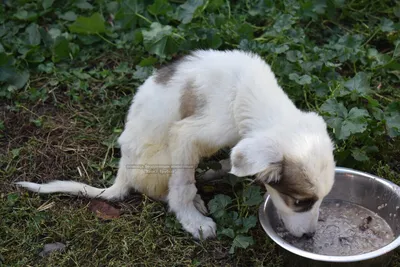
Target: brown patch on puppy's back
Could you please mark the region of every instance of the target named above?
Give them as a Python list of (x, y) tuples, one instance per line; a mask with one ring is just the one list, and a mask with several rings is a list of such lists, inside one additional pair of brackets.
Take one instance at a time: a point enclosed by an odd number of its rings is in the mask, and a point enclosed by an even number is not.
[(166, 65), (157, 70), (155, 74), (155, 82), (161, 84), (167, 84), (172, 78), (176, 72), (178, 65), (181, 63), (182, 59), (177, 59), (177, 60)]
[(200, 95), (197, 94), (195, 90), (195, 86), (193, 81), (191, 81), (187, 83), (187, 84), (183, 89), (183, 90), (180, 101), (180, 109), (181, 119), (185, 119), (186, 118), (200, 113), (202, 109), (206, 104), (206, 102), (205, 98)]
[(156, 83), (162, 84), (166, 85), (172, 78), (176, 73), (178, 69), (179, 65), (186, 61), (193, 60), (196, 56), (192, 53), (187, 54), (189, 55), (184, 55), (176, 57), (174, 59), (163, 66), (157, 69), (156, 73), (154, 78)]

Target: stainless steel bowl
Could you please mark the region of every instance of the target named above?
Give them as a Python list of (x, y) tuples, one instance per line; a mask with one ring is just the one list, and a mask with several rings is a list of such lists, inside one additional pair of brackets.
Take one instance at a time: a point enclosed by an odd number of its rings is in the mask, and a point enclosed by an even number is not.
[[(400, 187), (394, 183), (370, 174), (346, 168), (337, 167), (334, 186), (325, 200), (344, 200), (364, 207), (376, 213), (388, 222), (393, 231), (395, 236), (395, 240), (380, 249), (368, 253), (351, 256), (330, 256), (317, 254), (305, 251), (295, 247), (288, 243), (277, 234), (275, 230), (278, 223), (278, 215), (270, 197), (267, 193), (265, 201), (261, 206), (259, 210), (259, 217), (262, 227), (270, 238), (279, 246), (285, 266), (358, 266), (387, 266), (395, 249), (400, 246)], [(386, 203), (383, 208), (377, 208)]]

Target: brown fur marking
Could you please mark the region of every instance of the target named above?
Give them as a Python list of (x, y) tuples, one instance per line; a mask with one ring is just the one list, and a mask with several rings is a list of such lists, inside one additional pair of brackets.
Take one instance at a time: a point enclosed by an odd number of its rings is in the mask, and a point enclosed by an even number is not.
[[(314, 203), (318, 200), (313, 183), (311, 182), (306, 170), (300, 164), (295, 161), (291, 159), (284, 158), (282, 162), (282, 167), (279, 181), (275, 183), (270, 183), (269, 185), (278, 191), (285, 203), (295, 211), (306, 211), (310, 209)], [(303, 201), (305, 202), (300, 202), (300, 205), (295, 205), (296, 200)]]
[(172, 78), (176, 72), (178, 66), (182, 59), (179, 59), (164, 66), (157, 70), (154, 78), (156, 83), (163, 84), (167, 84)]
[(206, 105), (206, 100), (202, 97), (200, 95), (196, 95), (193, 82), (188, 82), (183, 91), (181, 98), (180, 110), (181, 118), (184, 119), (186, 118), (200, 113), (202, 108)]
[(156, 83), (162, 84), (166, 85), (172, 78), (175, 74), (178, 68), (178, 67), (182, 62), (187, 61), (193, 59), (193, 57), (195, 57), (191, 52), (187, 55), (177, 57), (165, 65), (161, 67), (156, 71), (155, 76), (154, 78)]

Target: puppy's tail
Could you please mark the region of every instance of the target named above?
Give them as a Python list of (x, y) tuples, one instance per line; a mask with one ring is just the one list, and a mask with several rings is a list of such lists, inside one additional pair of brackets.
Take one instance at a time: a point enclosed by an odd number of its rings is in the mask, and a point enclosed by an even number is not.
[(40, 184), (29, 182), (16, 182), (15, 184), (18, 186), (23, 187), (30, 191), (39, 193), (43, 194), (54, 193), (67, 193), (73, 195), (81, 195), (90, 198), (100, 198), (108, 200), (113, 200), (122, 199), (126, 195), (128, 191), (128, 187), (123, 185), (119, 183), (114, 183), (111, 187), (102, 189), (93, 187), (83, 183), (72, 181), (62, 181), (57, 180), (44, 184)]

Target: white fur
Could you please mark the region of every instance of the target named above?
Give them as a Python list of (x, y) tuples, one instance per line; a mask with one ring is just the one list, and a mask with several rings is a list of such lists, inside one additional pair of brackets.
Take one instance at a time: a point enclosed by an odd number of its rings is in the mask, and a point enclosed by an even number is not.
[[(287, 155), (306, 165), (321, 198), (329, 192), (333, 184), (334, 162), (332, 154), (332, 144), (327, 133), (325, 123), (316, 113), (306, 113), (298, 110), (279, 85), (269, 66), (257, 55), (239, 51), (227, 51), (201, 50), (193, 53), (189, 60), (180, 63), (172, 79), (166, 84), (157, 83), (154, 76), (149, 77), (138, 90), (129, 111), (124, 131), (118, 139), (122, 155), (115, 184), (107, 189), (98, 189), (79, 183), (59, 181), (41, 185), (24, 182), (16, 183), (30, 190), (42, 193), (65, 192), (109, 199), (121, 199), (133, 188), (152, 197), (167, 201), (171, 210), (175, 213), (183, 228), (197, 238), (206, 238), (215, 236), (216, 226), (212, 219), (203, 215), (206, 211), (204, 204), (199, 196), (195, 184), (194, 170), (201, 157), (211, 155), (224, 146), (234, 147), (231, 156), (232, 165), (231, 173), (240, 176), (253, 175), (268, 170), (271, 180), (279, 180), (279, 170), (272, 168), (273, 164)], [(309, 212), (299, 215), (290, 210), (273, 190), (269, 188), (275, 204), (288, 230), (297, 235), (313, 230), (318, 216), (318, 204)], [(195, 94), (206, 99), (206, 107), (201, 113), (182, 119), (179, 109), (182, 94), (190, 82)], [(146, 164), (150, 166), (156, 164), (173, 166), (172, 173), (148, 173), (139, 167)]]

